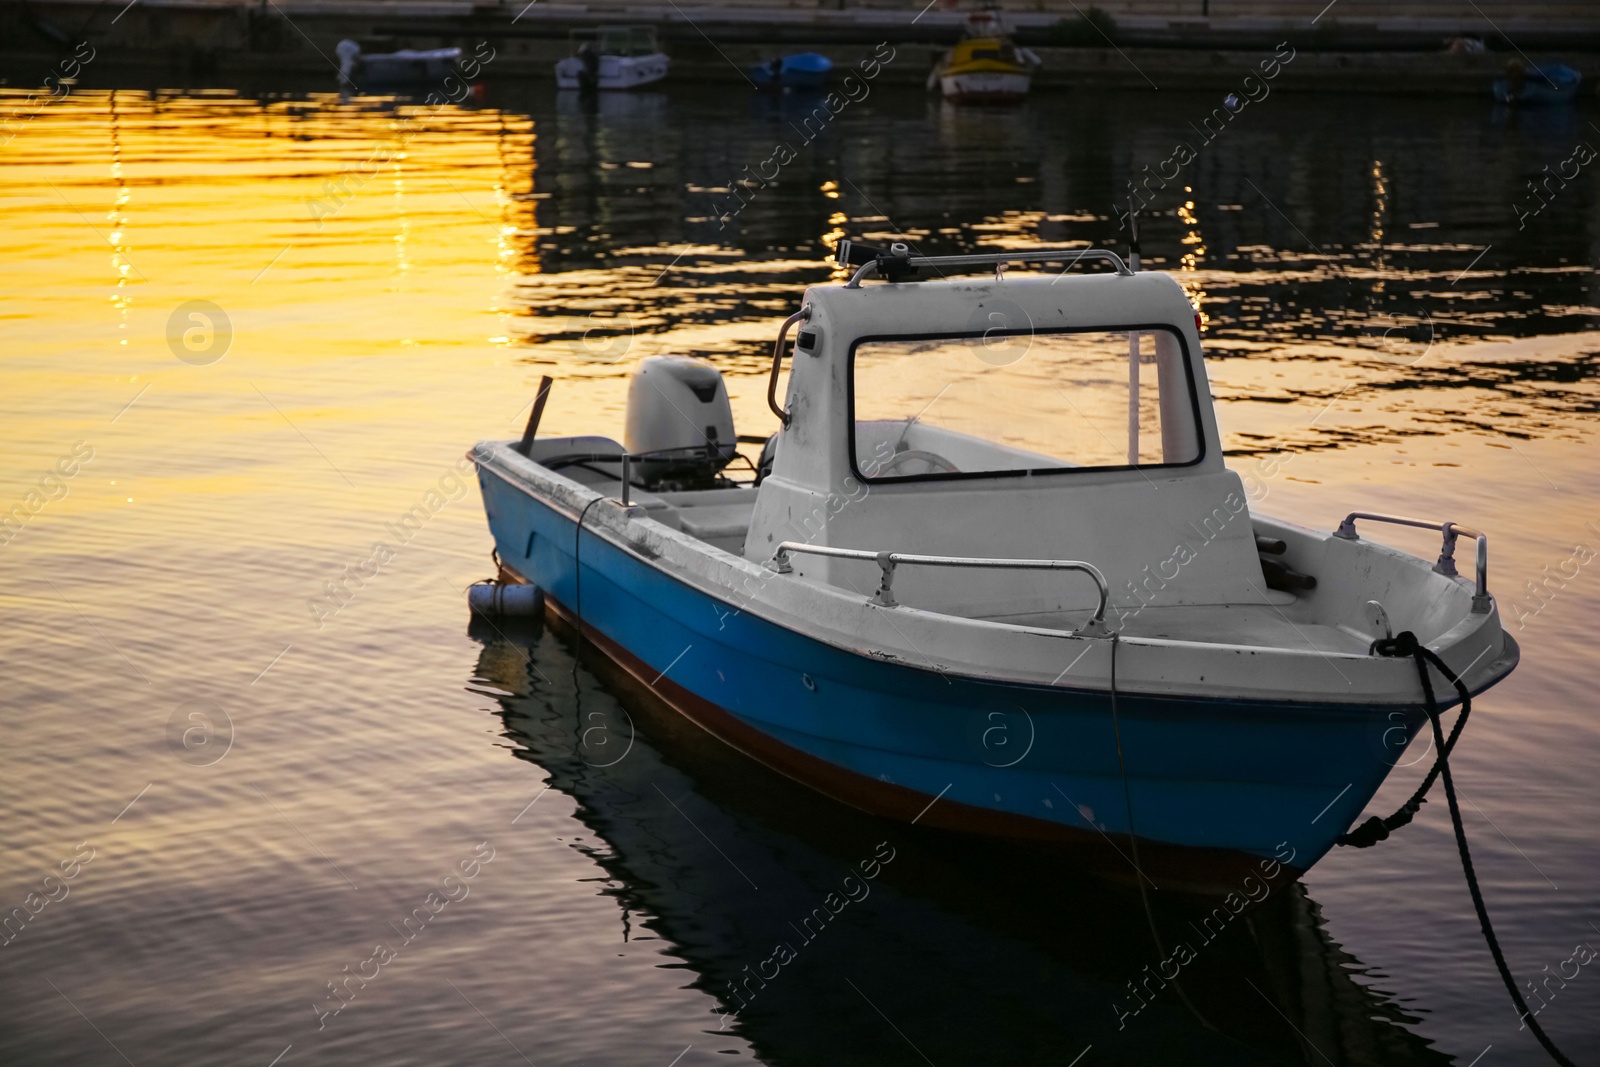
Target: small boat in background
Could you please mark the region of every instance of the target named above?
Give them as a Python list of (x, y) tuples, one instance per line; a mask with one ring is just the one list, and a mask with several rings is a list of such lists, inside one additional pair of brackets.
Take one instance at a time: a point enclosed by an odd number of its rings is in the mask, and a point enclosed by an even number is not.
[(424, 82), (441, 82), (456, 72), (455, 68), (463, 53), (459, 47), (422, 50), (405, 49), (390, 53), (364, 53), (357, 41), (345, 39), (339, 42), (335, 49), (340, 61), (340, 80), (348, 85), (401, 84)]
[(1019, 47), (1006, 36), (1006, 29), (995, 10), (982, 10), (971, 13), (967, 21), (966, 36), (943, 56), (929, 75), (927, 86), (930, 90), (937, 86), (946, 98), (956, 102), (979, 103), (1011, 103), (1023, 99), (1030, 89), (1032, 72), (1042, 64), (1037, 55), (1028, 49)]
[(1538, 104), (1566, 103), (1574, 99), (1582, 81), (1582, 74), (1572, 67), (1562, 64), (1546, 64), (1529, 67), (1520, 60), (1513, 60), (1507, 66), (1506, 74), (1494, 80), (1493, 91), (1496, 99), (1501, 103)]
[(748, 68), (748, 76), (757, 89), (776, 92), (786, 89), (801, 91), (814, 91), (825, 87), (831, 74), (832, 62), (828, 57), (814, 52), (807, 52), (778, 57)]
[(626, 26), (573, 31), (573, 54), (557, 63), (555, 69), (558, 88), (588, 91), (632, 89), (665, 79), (669, 68), (669, 59), (659, 48), (654, 28), (646, 26)]

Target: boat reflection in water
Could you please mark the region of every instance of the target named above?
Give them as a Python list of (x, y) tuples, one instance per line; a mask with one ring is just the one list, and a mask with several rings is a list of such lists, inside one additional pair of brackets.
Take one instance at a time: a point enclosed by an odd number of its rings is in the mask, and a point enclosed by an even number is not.
[(1239, 914), (1172, 893), (1106, 885), (1009, 845), (880, 820), (832, 802), (745, 759), (666, 708), (587, 646), (581, 652), (585, 669), (574, 672), (570, 634), (555, 635), (539, 623), (474, 620), (469, 632), (482, 643), (477, 682), (490, 687), (515, 752), (550, 774), (549, 785), (577, 801), (576, 816), (592, 834), (570, 841), (607, 872), (605, 888), (622, 910), (624, 940), (664, 938), (723, 1009), (705, 1020), (707, 1034), (737, 1030), (768, 1064), (1066, 1064), (1092, 1045), (1094, 1063), (1334, 1063), (1431, 1064), (1449, 1061), (1400, 1024), (1414, 1021), (1363, 978), (1368, 972), (1330, 939), (1317, 906), (1298, 882), (1252, 887), (1260, 902)]

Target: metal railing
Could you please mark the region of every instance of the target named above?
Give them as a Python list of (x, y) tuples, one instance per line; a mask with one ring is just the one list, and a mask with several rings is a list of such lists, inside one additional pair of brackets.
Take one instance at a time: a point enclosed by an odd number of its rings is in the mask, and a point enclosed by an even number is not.
[(1070, 267), (1086, 260), (1111, 263), (1118, 275), (1130, 276), (1134, 273), (1118, 254), (1109, 250), (1096, 248), (1076, 249), (1056, 248), (1026, 251), (1002, 251), (966, 255), (926, 256), (911, 254), (907, 244), (898, 242), (883, 250), (853, 246), (849, 240), (840, 240), (835, 261), (841, 267), (860, 264), (845, 288), (860, 288), (863, 280), (871, 274), (895, 279), (901, 275), (922, 268), (961, 270), (970, 267), (988, 267), (1012, 263), (1041, 262), (1061, 262)]
[(1091, 563), (1071, 560), (990, 558), (929, 555), (832, 547), (786, 541), (779, 544), (767, 566), (777, 573), (791, 573), (793, 569), (788, 558), (792, 554), (807, 554), (833, 558), (875, 562), (882, 572), (881, 586), (869, 602), (885, 607), (899, 607), (893, 595), (892, 584), (896, 567), (901, 564), (922, 566), (1041, 570), (1071, 570), (1088, 574), (1097, 586), (1098, 605), (1090, 621), (1075, 633), (1090, 636), (1106, 636), (1110, 633), (1104, 621), (1109, 595), (1108, 584), (1103, 574)]
[(809, 320), (810, 310), (809, 304), (787, 318), (782, 325), (774, 346), (772, 365), (769, 381), (767, 397), (770, 409), (779, 417), (783, 426), (787, 427), (792, 419), (790, 413), (778, 404), (776, 395), (781, 364), (784, 352), (784, 344), (791, 327), (798, 322)]
[(1465, 535), (1476, 540), (1476, 582), (1472, 605), (1473, 613), (1487, 613), (1493, 603), (1487, 591), (1487, 537), (1484, 533), (1453, 522), (1437, 522), (1377, 513), (1354, 512), (1349, 514), (1340, 524), (1333, 536), (1348, 540), (1359, 540), (1355, 524), (1356, 520), (1380, 522), (1416, 528), (1440, 531), (1443, 535), (1440, 554), (1432, 569), (1436, 572), (1451, 577), (1459, 576), (1454, 555), (1458, 536)]

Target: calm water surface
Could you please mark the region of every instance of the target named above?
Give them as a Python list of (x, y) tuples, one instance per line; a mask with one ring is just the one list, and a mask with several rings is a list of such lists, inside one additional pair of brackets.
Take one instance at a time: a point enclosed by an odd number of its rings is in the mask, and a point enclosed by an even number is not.
[[(462, 589), (493, 571), (476, 487), (458, 468), (473, 441), (516, 433), (541, 373), (558, 379), (544, 423), (550, 431), (620, 433), (626, 374), (647, 354), (699, 353), (725, 369), (742, 433), (768, 433), (764, 352), (805, 285), (830, 279), (822, 243), (840, 235), (908, 238), (930, 252), (1082, 241), (1122, 246), (1110, 205), (1144, 164), (1157, 165), (1216, 102), (1173, 94), (1044, 97), (1011, 112), (963, 112), (883, 89), (805, 144), (792, 109), (721, 88), (607, 99), (589, 110), (539, 89), (499, 85), (468, 109), (308, 92), (152, 91), (101, 83), (39, 110), (0, 151), (0, 311), (4, 324), (2, 504), (27, 520), (0, 545), (0, 662), (5, 663), (0, 904), (14, 917), (0, 952), (0, 1062), (39, 1064), (691, 1064), (1536, 1063), (1541, 1054), (1515, 1017), (1476, 927), (1441, 800), (1376, 850), (1340, 850), (1202, 951), (1190, 970), (1133, 1016), (1127, 987), (1161, 958), (1139, 899), (986, 846), (867, 820), (754, 770), (572, 661), (572, 648), (541, 628), (469, 624)], [(1236, 467), (1262, 481), (1260, 509), (1328, 529), (1354, 507), (1469, 521), (1491, 532), (1491, 583), (1525, 653), (1520, 670), (1480, 702), (1455, 761), (1475, 858), (1514, 971), (1549, 983), (1541, 1022), (1580, 1062), (1600, 1051), (1600, 964), (1565, 964), (1581, 943), (1600, 945), (1600, 744), (1594, 644), (1600, 581), (1578, 546), (1600, 544), (1595, 436), (1600, 198), (1586, 173), (1534, 215), (1526, 180), (1600, 138), (1582, 111), (1512, 116), (1475, 101), (1275, 96), (1245, 112), (1148, 209), (1145, 263), (1177, 273), (1206, 315), (1212, 378)], [(812, 940), (795, 926), (862, 861), (888, 853), (869, 892)], [(735, 198), (728, 185), (785, 142), (797, 151), (776, 184)], [(798, 955), (754, 996), (729, 990), (785, 940)], [(1152, 918), (1168, 940), (1184, 936), (1184, 904), (1153, 900)], [(1399, 769), (1372, 809), (1391, 809), (1422, 773), (1423, 761)], [(334, 612), (325, 584), (364, 569), (370, 577)], [(1538, 602), (1525, 586), (1563, 568), (1578, 575)]]

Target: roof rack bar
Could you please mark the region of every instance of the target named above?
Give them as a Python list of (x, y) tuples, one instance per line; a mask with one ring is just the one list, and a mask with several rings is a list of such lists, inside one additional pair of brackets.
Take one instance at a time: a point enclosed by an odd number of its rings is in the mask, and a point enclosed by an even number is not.
[(857, 288), (869, 274), (894, 280), (907, 273), (923, 268), (959, 270), (970, 267), (992, 267), (1002, 263), (1063, 262), (1069, 267), (1086, 260), (1110, 263), (1119, 275), (1130, 276), (1134, 273), (1114, 251), (1095, 248), (1053, 248), (944, 256), (911, 255), (907, 246), (898, 242), (885, 250), (854, 244), (848, 239), (841, 239), (837, 246), (836, 263), (840, 266), (860, 265), (845, 288)]

